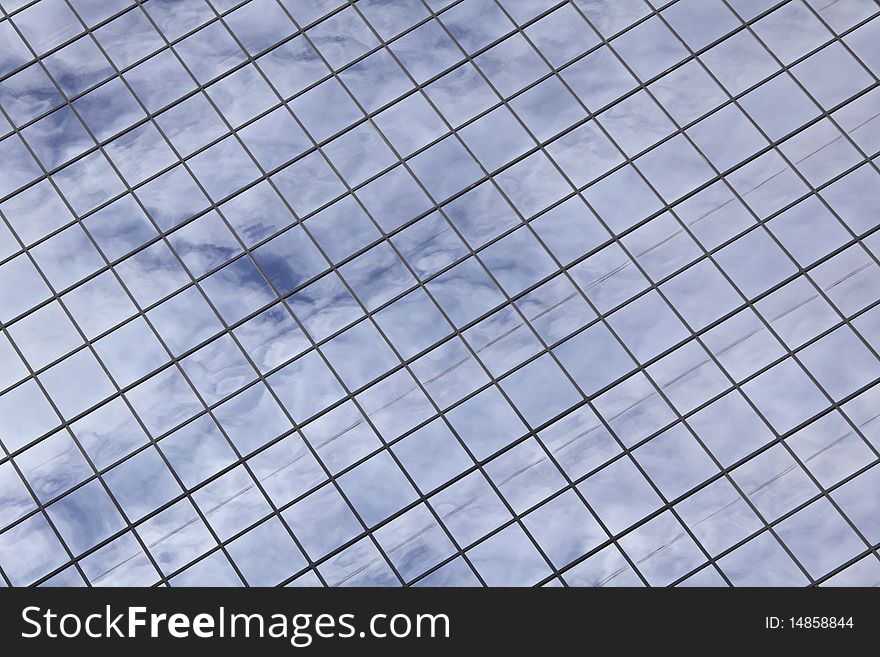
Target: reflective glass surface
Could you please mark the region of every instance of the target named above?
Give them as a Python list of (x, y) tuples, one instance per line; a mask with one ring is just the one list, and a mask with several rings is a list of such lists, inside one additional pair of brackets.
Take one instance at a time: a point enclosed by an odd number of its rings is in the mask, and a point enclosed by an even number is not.
[(0, 0), (0, 573), (3, 585), (174, 586), (622, 586), (879, 585), (880, 508), (880, 4), (875, 0), (289, 0), (94, 2)]

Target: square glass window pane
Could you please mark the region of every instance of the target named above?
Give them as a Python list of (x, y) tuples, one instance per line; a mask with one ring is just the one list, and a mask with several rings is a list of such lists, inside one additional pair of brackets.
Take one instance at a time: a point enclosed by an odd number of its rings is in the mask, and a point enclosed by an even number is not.
[(880, 200), (880, 174), (870, 165), (860, 167), (823, 189), (821, 195), (831, 206), (837, 216), (841, 218), (852, 231), (859, 235), (872, 228), (880, 222), (873, 214), (871, 208), (876, 207)]
[(576, 479), (606, 463), (620, 452), (620, 446), (605, 426), (588, 406), (582, 406), (543, 430), (538, 435), (541, 441), (553, 455), (553, 457), (570, 479)]
[[(547, 152), (573, 184), (579, 187), (592, 182), (623, 162), (623, 155), (599, 126), (596, 121), (589, 121), (573, 130), (550, 142), (546, 147)], [(585, 157), (583, 153), (589, 153), (589, 157)]]
[(642, 0), (576, 0), (576, 4), (580, 7), (584, 14), (604, 36), (609, 37), (621, 31), (649, 13), (651, 8)]
[[(585, 51), (595, 46), (599, 40), (596, 34), (572, 5), (564, 5), (529, 26), (525, 32), (554, 67), (560, 67)], [(516, 1), (505, 3), (509, 5), (516, 5)]]
[(464, 336), (487, 369), (495, 376), (501, 376), (541, 351), (542, 345), (523, 318), (513, 307), (507, 306), (481, 321), (466, 331)]
[(218, 318), (208, 305), (203, 295), (194, 287), (190, 287), (151, 310), (147, 316), (165, 343), (173, 354), (178, 355), (192, 348), (223, 329)]
[(485, 467), (485, 471), (515, 513), (523, 513), (565, 487), (566, 481), (540, 444), (533, 438), (528, 438), (487, 463)]
[(258, 64), (269, 79), (271, 83), (284, 98), (288, 98), (308, 87), (329, 74), (329, 70), (316, 51), (304, 37), (300, 35), (272, 49), (258, 59)]
[(181, 500), (139, 525), (137, 530), (158, 565), (166, 575), (174, 572), (214, 547), (216, 543), (189, 500)]
[(670, 203), (715, 177), (715, 172), (703, 157), (683, 135), (677, 135), (637, 159), (636, 164), (663, 198)]
[(661, 499), (628, 457), (622, 457), (586, 479), (578, 488), (600, 518), (612, 533), (616, 534), (658, 509), (662, 503)]
[(62, 430), (37, 443), (16, 457), (15, 460), (24, 478), (29, 484), (37, 499), (44, 504), (64, 493), (91, 476), (94, 472), (67, 431)]
[(355, 544), (347, 548), (324, 563), (319, 570), (329, 586), (366, 587), (381, 587), (400, 586), (400, 581), (380, 553), (371, 539), (366, 537)]
[(362, 114), (346, 91), (336, 79), (331, 78), (310, 89), (305, 93), (294, 99), (290, 104), (292, 109), (308, 131), (316, 141), (323, 142), (329, 137), (339, 132), (361, 118)]
[(439, 407), (445, 408), (460, 400), (481, 386), (489, 382), (489, 378), (479, 362), (460, 339), (452, 339), (435, 348), (414, 362), (411, 367), (413, 373), (423, 385), (426, 391)]
[(214, 409), (214, 415), (226, 434), (240, 453), (247, 454), (259, 448), (291, 428), (291, 423), (264, 384), (257, 383), (238, 394)]
[(118, 259), (154, 238), (158, 235), (155, 227), (147, 217), (132, 195), (127, 195), (101, 209), (84, 220), (83, 224), (106, 257), (111, 261)]
[(28, 245), (74, 220), (62, 199), (48, 180), (44, 180), (12, 197), (0, 205), (3, 213), (10, 226), (23, 242)]
[(116, 389), (90, 350), (84, 348), (38, 375), (47, 392), (64, 418), (70, 419), (114, 393)]
[(31, 5), (15, 16), (15, 21), (25, 38), (39, 54), (43, 53), (63, 43), (83, 31), (83, 27), (67, 3), (51, 2), (39, 2)]
[(283, 295), (313, 279), (327, 268), (327, 263), (307, 233), (299, 226), (295, 226), (254, 250), (253, 257), (259, 267), (274, 289)]
[(431, 146), (426, 150), (421, 152), (409, 161), (411, 169), (432, 196), (439, 201), (450, 197), (482, 177), (480, 169), (455, 136), (447, 138)]
[(199, 81), (204, 84), (243, 60), (246, 57), (225, 26), (219, 22), (215, 22), (176, 43), (174, 47), (187, 66)]
[(92, 338), (125, 319), (135, 314), (136, 309), (134, 304), (111, 271), (107, 271), (73, 289), (61, 298), (86, 336)]
[(821, 485), (826, 488), (838, 483), (859, 469), (871, 463), (874, 457), (869, 445), (853, 428), (843, 415), (836, 411), (826, 415), (793, 435), (787, 442)]
[(320, 347), (349, 390), (358, 390), (377, 377), (398, 365), (399, 361), (384, 339), (372, 323), (368, 320), (359, 323), (333, 338)]
[(340, 486), (364, 522), (369, 527), (375, 525), (401, 509), (415, 499), (417, 495), (405, 476), (388, 452), (382, 452), (339, 477)]
[(327, 474), (299, 435), (291, 434), (250, 458), (248, 464), (254, 475), (277, 508), (301, 496), (327, 479)]
[(341, 386), (316, 351), (311, 351), (270, 376), (267, 380), (281, 401), (297, 422), (303, 422), (342, 397), (344, 392)]
[(10, 335), (27, 362), (33, 370), (38, 370), (66, 354), (82, 344), (82, 340), (60, 304), (54, 301), (38, 309), (7, 328)]
[(227, 549), (247, 582), (251, 586), (271, 586), (280, 583), (306, 566), (306, 561), (301, 552), (278, 518), (274, 517), (230, 543)]
[(182, 587), (210, 586), (227, 587), (240, 587), (244, 585), (240, 578), (221, 551), (216, 551), (200, 560), (170, 580), (171, 586)]
[(234, 127), (243, 123), (279, 104), (279, 99), (255, 67), (247, 65), (224, 77), (207, 87), (206, 91), (207, 95), (221, 114), (225, 124), (229, 124)]
[(871, 83), (871, 77), (865, 68), (839, 43), (833, 43), (791, 68), (792, 72), (821, 106), (827, 110), (841, 103), (863, 89)]
[(534, 427), (542, 424), (581, 400), (580, 395), (550, 355), (543, 355), (502, 380), (500, 384), (529, 424)]
[(733, 552), (725, 556), (717, 563), (735, 586), (805, 586), (809, 581), (770, 532), (764, 532)]
[(255, 0), (238, 8), (223, 17), (225, 21), (234, 35), (252, 56), (265, 50), (296, 31), (296, 27), (279, 4), (273, 0)]
[(653, 16), (615, 39), (612, 45), (637, 75), (644, 81), (656, 76), (687, 56), (687, 51), (676, 36), (659, 17)]
[(353, 187), (361, 184), (397, 162), (397, 158), (388, 147), (380, 133), (369, 122), (360, 124), (323, 146), (323, 151), (348, 185)]
[(678, 418), (655, 387), (643, 373), (637, 373), (595, 398), (593, 404), (608, 426), (623, 444), (630, 447), (655, 434), (667, 426), (671, 425)]
[(726, 94), (695, 59), (676, 68), (649, 86), (650, 91), (676, 122), (679, 126), (685, 126), (722, 104), (727, 98)]
[(142, 317), (138, 317), (121, 326), (94, 343), (94, 349), (116, 383), (123, 389), (168, 362), (170, 357)]
[(195, 86), (195, 82), (170, 50), (163, 50), (156, 55), (125, 72), (124, 76), (149, 112), (155, 112), (191, 91)]
[(467, 0), (452, 7), (441, 15), (440, 19), (456, 40), (468, 53), (472, 53), (487, 46), (512, 30), (513, 26), (498, 5), (490, 0)]
[(422, 492), (427, 493), (472, 466), (473, 462), (442, 419), (436, 419), (393, 445), (392, 450), (408, 473)]
[(717, 267), (708, 260), (703, 260), (685, 270), (662, 285), (663, 293), (693, 330), (700, 330), (741, 305), (742, 298), (724, 277)]
[(163, 453), (186, 488), (193, 488), (235, 461), (236, 456), (212, 419), (208, 415), (203, 415), (164, 438), (160, 444)]
[(22, 132), (25, 140), (35, 153), (37, 157), (47, 171), (57, 168), (93, 146), (94, 142), (72, 110), (67, 107), (62, 107), (25, 128)]
[(496, 179), (499, 185), (523, 217), (530, 217), (551, 205), (572, 191), (571, 185), (559, 172), (548, 157), (542, 152), (536, 152), (501, 172)]
[(730, 276), (748, 299), (754, 297), (796, 272), (796, 267), (764, 229), (759, 228), (748, 233), (717, 253), (716, 258), (718, 263)]
[(125, 523), (102, 485), (97, 481), (92, 481), (47, 508), (47, 512), (53, 523), (72, 552), (77, 555), (99, 543), (125, 527)]
[(190, 387), (174, 365), (155, 375), (126, 393), (126, 396), (150, 433), (156, 438), (200, 412), (203, 408)]
[(675, 499), (707, 480), (718, 472), (717, 467), (683, 424), (678, 424), (654, 438), (632, 452), (634, 457), (667, 499)]
[(428, 284), (428, 290), (454, 324), (459, 327), (470, 322), (489, 310), (503, 302), (504, 298), (499, 290), (476, 260), (470, 258), (443, 273)]
[[(603, 324), (594, 324), (552, 350), (586, 395), (592, 395), (630, 371), (635, 367), (635, 363), (610, 332)], [(596, 368), (590, 365), (600, 359), (603, 364), (603, 368)]]
[(359, 7), (360, 11), (385, 40), (395, 36), (406, 28), (416, 24), (428, 16), (425, 6), (420, 3), (411, 3), (406, 0), (364, 0), (363, 5)]
[(246, 246), (250, 247), (294, 223), (296, 219), (269, 182), (263, 181), (235, 196), (220, 206), (220, 210)]
[(466, 241), (477, 248), (510, 228), (519, 224), (520, 220), (513, 209), (492, 182), (485, 182), (452, 201), (444, 207), (444, 211), (453, 225)]
[(287, 201), (292, 209), (302, 217), (307, 215), (347, 191), (342, 182), (321, 154), (317, 152), (312, 152), (272, 176), (271, 180)]
[(459, 545), (469, 545), (510, 519), (511, 514), (491, 487), (481, 472), (473, 472), (431, 497), (430, 502)]
[(89, 37), (83, 37), (47, 57), (43, 61), (50, 74), (58, 83), (64, 93), (70, 98), (91, 86), (109, 77), (112, 73), (110, 65), (97, 48)]
[(64, 290), (104, 266), (104, 261), (99, 255), (86, 233), (78, 226), (74, 225), (55, 235), (48, 240), (34, 247), (31, 252), (38, 265), (48, 279), (50, 284), (57, 290)]
[(713, 74), (726, 88), (731, 95), (739, 94), (765, 79), (778, 70), (779, 66), (766, 49), (748, 30), (742, 30), (700, 55), (700, 59), (705, 63)]
[(474, 61), (487, 77), (492, 85), (502, 97), (508, 98), (522, 89), (550, 73), (549, 67), (532, 46), (521, 34), (515, 34), (476, 57)]
[(195, 492), (192, 497), (221, 541), (226, 540), (261, 520), (271, 513), (271, 507), (243, 466), (238, 466)]
[(313, 340), (321, 341), (363, 316), (363, 310), (337, 275), (330, 273), (295, 293), (289, 300), (291, 309)]
[(459, 48), (435, 18), (422, 24), (399, 39), (392, 42), (390, 48), (396, 54), (400, 61), (418, 83), (423, 83), (459, 62), (464, 57)]
[(481, 461), (526, 433), (527, 429), (506, 400), (496, 387), (492, 386), (447, 412), (447, 417), (460, 437), (477, 459)]
[[(845, 397), (871, 382), (880, 376), (880, 363), (849, 326), (843, 326), (811, 344), (798, 354), (801, 361), (833, 399), (838, 400)], [(846, 363), (846, 367), (841, 367), (841, 362)]]
[(657, 586), (670, 584), (705, 562), (706, 558), (688, 533), (684, 531), (679, 521), (674, 518), (672, 512), (666, 512), (648, 522), (621, 539), (620, 546), (638, 566), (640, 571), (651, 585)]
[(817, 266), (811, 273), (814, 281), (827, 295), (830, 300), (844, 315), (849, 316), (875, 302), (877, 298), (875, 291), (880, 283), (880, 269), (862, 245), (855, 245)]
[[(771, 231), (802, 267), (807, 267), (827, 253), (838, 248), (850, 239), (850, 234), (816, 196), (812, 196), (785, 211), (768, 224)], [(810, 235), (810, 240), (806, 239), (806, 235)]]
[(205, 193), (199, 186), (184, 166), (177, 166), (149, 181), (145, 185), (138, 187), (135, 195), (161, 230), (169, 230), (195, 215), (209, 205), (209, 201)]
[(771, 522), (798, 506), (818, 493), (818, 489), (801, 467), (796, 463), (782, 445), (776, 445), (732, 471), (732, 477), (765, 519)]
[(567, 491), (561, 495), (551, 500), (523, 518), (524, 524), (556, 568), (562, 568), (578, 557), (589, 551), (608, 538), (607, 535), (573, 491)]
[(20, 126), (49, 110), (62, 104), (64, 100), (53, 83), (39, 64), (34, 64), (0, 81), (0, 101), (13, 123)]
[(250, 258), (244, 257), (236, 260), (202, 281), (201, 286), (215, 306), (224, 320), (229, 324), (234, 323), (266, 305), (275, 301), (277, 297), (266, 280)]
[(720, 478), (678, 504), (674, 507), (685, 525), (689, 527), (698, 541), (711, 555), (715, 555), (761, 529), (762, 523), (733, 486), (726, 478)]
[(101, 471), (148, 442), (144, 431), (122, 398), (116, 398), (96, 409), (71, 425), (71, 429), (97, 469)]
[(376, 313), (375, 319), (382, 331), (404, 359), (411, 358), (424, 349), (440, 341), (452, 332), (452, 328), (430, 298), (420, 289), (416, 289)]
[(99, 28), (94, 33), (96, 38), (115, 65), (117, 69), (124, 69), (158, 50), (164, 45), (164, 41), (143, 12), (136, 9), (126, 12)]
[(469, 551), (468, 556), (471, 562), (489, 586), (532, 586), (551, 573), (550, 567), (518, 524), (512, 524)]
[(322, 463), (331, 474), (335, 474), (382, 448), (382, 444), (372, 428), (353, 402), (347, 401), (307, 425), (303, 429), (303, 434), (315, 450)]
[(658, 293), (651, 291), (609, 316), (608, 320), (611, 327), (620, 337), (640, 362), (646, 362), (681, 341), (687, 338), (689, 333), (686, 328)]
[(865, 545), (826, 499), (821, 499), (781, 522), (777, 529), (780, 537), (792, 551), (795, 556), (813, 577), (820, 577), (841, 564), (847, 562), (865, 549)]
[(403, 578), (409, 581), (453, 554), (456, 550), (444, 531), (424, 504), (410, 510), (378, 530), (375, 534), (376, 539)]
[(601, 113), (597, 119), (608, 131), (617, 144), (630, 156), (635, 156), (674, 132), (675, 126), (658, 105), (645, 91), (639, 91)]
[(696, 51), (704, 48), (740, 25), (736, 17), (722, 0), (685, 0), (675, 3), (662, 12), (662, 16), (668, 21), (672, 28), (687, 44), (691, 50)]
[(498, 97), (473, 65), (468, 63), (456, 68), (425, 87), (425, 92), (441, 113), (453, 126), (457, 126), (483, 112), (498, 103)]
[(308, 31), (307, 35), (315, 46), (334, 69), (338, 69), (359, 57), (372, 48), (378, 45), (378, 41), (360, 15), (354, 8), (348, 7), (339, 12), (334, 14)]
[(499, 107), (458, 131), (468, 147), (488, 171), (493, 171), (516, 158), (534, 145), (533, 141), (507, 107)]

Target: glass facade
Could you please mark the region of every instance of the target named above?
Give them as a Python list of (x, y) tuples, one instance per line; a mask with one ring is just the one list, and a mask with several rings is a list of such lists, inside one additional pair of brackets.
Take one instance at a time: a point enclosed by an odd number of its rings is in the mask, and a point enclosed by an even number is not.
[(608, 586), (877, 585), (880, 580), (880, 176), (880, 4), (874, 0), (36, 0), (0, 0), (0, 579), (7, 586), (373, 585)]

